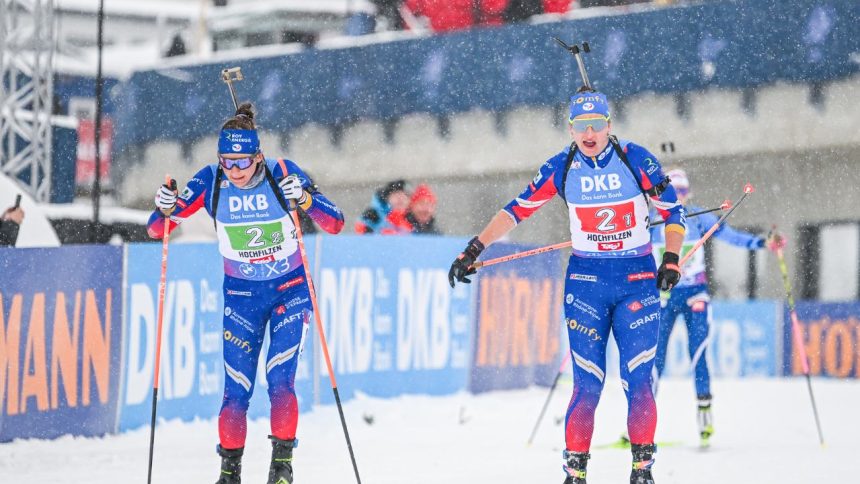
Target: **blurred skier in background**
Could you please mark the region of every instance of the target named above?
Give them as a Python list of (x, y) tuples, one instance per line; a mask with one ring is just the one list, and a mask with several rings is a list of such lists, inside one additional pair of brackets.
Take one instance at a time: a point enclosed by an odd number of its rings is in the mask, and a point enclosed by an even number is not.
[[(620, 141), (610, 134), (610, 111), (605, 94), (582, 88), (570, 101), (569, 132), (574, 142), (541, 166), (536, 176), (520, 195), (503, 208), (455, 259), (449, 271), (449, 281), (453, 288), (455, 281), (470, 282), (468, 276), (475, 273), (473, 265), (483, 250), (551, 200), (557, 194), (565, 201), (569, 209), (572, 249), (566, 276), (564, 309), (573, 364), (574, 388), (566, 417), (565, 484), (585, 484), (596, 408), (604, 385), (606, 347), (611, 330), (620, 349), (622, 382), (628, 401), (628, 429), (632, 442), (633, 467), (630, 478), (631, 484), (654, 484), (651, 469), (656, 449), (654, 442), (657, 415), (652, 386), (652, 372), (657, 349), (659, 308), (659, 289), (669, 290), (680, 280), (679, 255), (685, 232), (685, 212), (655, 156), (642, 147), (628, 141)], [(652, 255), (649, 208), (653, 203), (665, 220), (665, 250), (658, 270)]]
[[(683, 269), (683, 274), (675, 289), (670, 293), (661, 293), (661, 311), (659, 340), (656, 363), (658, 375), (662, 376), (666, 363), (666, 355), (670, 336), (679, 315), (683, 315), (687, 329), (689, 353), (693, 369), (698, 411), (698, 428), (702, 446), (706, 448), (714, 431), (711, 410), (712, 397), (709, 372), (705, 353), (710, 342), (710, 298), (706, 270), (705, 252), (700, 250), (692, 255)], [(768, 239), (743, 231), (734, 229), (724, 223), (712, 235), (718, 239), (738, 247), (755, 250), (767, 247), (773, 251), (785, 245), (785, 238), (775, 233)], [(712, 213), (705, 213), (688, 220), (681, 256), (685, 255), (719, 219)], [(700, 212), (703, 208), (688, 203), (691, 197), (689, 179), (683, 169), (672, 169), (667, 172), (680, 203), (684, 205), (687, 213)], [(666, 249), (662, 232), (657, 226), (651, 229), (655, 258), (659, 259)]]
[(219, 136), (218, 163), (205, 166), (189, 182), (180, 195), (173, 186), (162, 185), (155, 196), (156, 208), (147, 227), (152, 238), (162, 238), (167, 213), (170, 230), (201, 208), (205, 208), (214, 221), (225, 270), (224, 285), (223, 351), (225, 372), (224, 397), (218, 421), (220, 443), (217, 450), (222, 459), (218, 484), (240, 484), (241, 464), (247, 429), (247, 411), (254, 388), (258, 360), (268, 323), (270, 344), (266, 361), (266, 376), (271, 407), (272, 452), (268, 484), (293, 483), (292, 453), (295, 446), (298, 409), (294, 385), (297, 366), (312, 310), (305, 272), (288, 203), (293, 202), (326, 232), (337, 234), (345, 223), (341, 211), (325, 197), (293, 161), (265, 158), (260, 148), (252, 105), (244, 102), (237, 110), (235, 115), (224, 123)]

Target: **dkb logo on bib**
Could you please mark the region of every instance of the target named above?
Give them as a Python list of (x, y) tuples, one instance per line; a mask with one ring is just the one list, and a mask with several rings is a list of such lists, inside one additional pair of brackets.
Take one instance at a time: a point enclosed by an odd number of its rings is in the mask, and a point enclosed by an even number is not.
[(616, 173), (609, 173), (611, 174), (606, 174), (590, 176), (584, 176), (580, 177), (581, 183), (581, 188), (583, 193), (598, 191), (615, 190), (621, 188), (620, 176)]

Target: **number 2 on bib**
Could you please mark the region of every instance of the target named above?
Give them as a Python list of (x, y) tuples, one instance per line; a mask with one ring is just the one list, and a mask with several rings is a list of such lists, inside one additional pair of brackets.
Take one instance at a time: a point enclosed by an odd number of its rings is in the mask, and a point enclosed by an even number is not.
[(580, 206), (575, 208), (577, 217), (580, 220), (583, 231), (593, 233), (615, 233), (630, 229), (636, 226), (636, 221), (634, 211), (634, 201), (629, 201), (616, 205), (610, 206), (596, 207)]

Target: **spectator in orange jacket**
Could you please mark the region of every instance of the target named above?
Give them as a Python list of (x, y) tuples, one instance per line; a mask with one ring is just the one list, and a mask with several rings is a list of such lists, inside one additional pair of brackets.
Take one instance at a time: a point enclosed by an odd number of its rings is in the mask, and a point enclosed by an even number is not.
[(370, 234), (374, 233), (386, 235), (401, 235), (411, 233), (412, 228), (406, 219), (406, 214), (410, 201), (410, 196), (407, 190), (407, 182), (403, 180), (393, 180), (375, 192), (371, 204), (362, 214), (361, 218), (355, 225), (355, 232), (361, 234)]

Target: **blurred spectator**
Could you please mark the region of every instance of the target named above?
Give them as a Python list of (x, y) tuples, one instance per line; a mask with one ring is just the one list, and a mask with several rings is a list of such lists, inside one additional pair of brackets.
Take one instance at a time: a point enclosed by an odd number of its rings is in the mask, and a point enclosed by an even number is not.
[(544, 9), (543, 0), (509, 0), (507, 7), (504, 13), (504, 20), (509, 23), (521, 22), (526, 20), (532, 16), (542, 13)]
[(377, 9), (377, 23), (381, 30), (401, 30), (403, 27), (403, 22), (399, 10), (402, 0), (371, 0)]
[(353, 12), (346, 21), (345, 30), (345, 35), (350, 36), (359, 36), (373, 33), (376, 29), (376, 16), (366, 12)]
[(170, 57), (186, 55), (187, 51), (186, 45), (182, 37), (179, 33), (176, 33), (172, 39), (171, 44), (169, 48), (165, 54), (165, 57)]
[(14, 206), (6, 209), (0, 218), (0, 246), (14, 246), (17, 240), (19, 229), (23, 221), (24, 217), (23, 209), (19, 206)]
[(562, 14), (568, 12), (571, 8), (572, 0), (543, 0), (543, 9), (544, 13), (551, 13)]
[(406, 213), (410, 203), (410, 196), (407, 190), (407, 184), (405, 180), (395, 180), (388, 183), (383, 187), (376, 191), (369, 207), (363, 212), (361, 217), (355, 226), (355, 231), (360, 234), (370, 234), (374, 233), (387, 235), (408, 234), (413, 229), (406, 219)]
[(411, 226), (413, 234), (421, 234), (440, 235), (441, 233), (435, 225), (435, 214), (437, 202), (437, 198), (428, 185), (424, 184), (419, 184), (416, 188), (411, 198), (409, 210), (405, 218)]
[(414, 15), (427, 18), (431, 29), (435, 32), (443, 32), (470, 28), (476, 25), (501, 25), (503, 21), (503, 15), (508, 4), (509, 0), (406, 0), (404, 6)]

